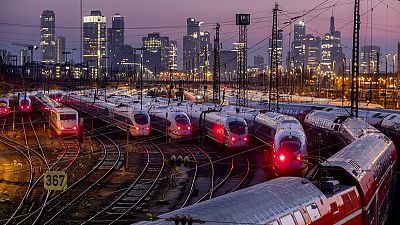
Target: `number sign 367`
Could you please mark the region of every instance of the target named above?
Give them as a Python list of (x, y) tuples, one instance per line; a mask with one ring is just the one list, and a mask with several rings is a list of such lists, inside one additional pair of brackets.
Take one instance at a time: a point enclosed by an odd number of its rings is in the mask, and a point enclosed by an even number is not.
[(47, 171), (44, 176), (44, 188), (48, 190), (65, 190), (67, 187), (67, 174), (63, 171)]

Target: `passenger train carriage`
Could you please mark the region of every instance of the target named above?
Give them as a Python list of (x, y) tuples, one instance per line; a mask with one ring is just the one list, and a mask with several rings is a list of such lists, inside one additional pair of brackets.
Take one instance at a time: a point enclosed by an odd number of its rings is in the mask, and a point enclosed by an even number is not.
[(301, 124), (300, 124), (298, 120), (292, 117), (277, 113), (271, 112), (261, 113), (257, 115), (254, 121), (253, 132), (256, 137), (262, 140), (267, 140), (268, 142), (273, 143), (273, 147), (272, 160), (269, 160), (272, 164), (274, 171), (277, 175), (291, 174), (292, 175), (304, 175), (307, 169), (307, 160), (303, 157), (307, 156), (307, 147), (306, 136)]
[(84, 96), (70, 95), (70, 104), (74, 107), (87, 113), (104, 121), (115, 125), (122, 130), (126, 131), (128, 129), (133, 136), (146, 136), (150, 135), (151, 130), (149, 114), (143, 110), (136, 110), (132, 107), (127, 106), (122, 104), (118, 105), (98, 100), (93, 102), (93, 99)]
[(31, 99), (27, 96), (26, 95), (21, 97), (20, 96), (18, 103), (19, 107), (19, 111), (22, 112), (28, 112), (32, 110), (32, 106)]
[(334, 155), (325, 162), (313, 169), (308, 179), (293, 177), (283, 177), (275, 179), (209, 200), (158, 216), (158, 220), (150, 222), (140, 222), (136, 224), (145, 225), (174, 224), (166, 220), (180, 216), (188, 216), (205, 224), (256, 224), (279, 225), (303, 225), (307, 224), (316, 225), (336, 224), (353, 225), (384, 225), (387, 221), (393, 198), (393, 192), (396, 187), (393, 178), (396, 166), (396, 150), (392, 142), (381, 133), (366, 133), (352, 143)]
[(0, 97), (0, 115), (8, 114), (10, 111), (9, 98), (7, 97)]
[(187, 138), (192, 136), (192, 129), (190, 120), (186, 113), (181, 111), (171, 110), (171, 106), (156, 106), (152, 105), (154, 106), (149, 107), (148, 112), (150, 116), (152, 123), (153, 127), (161, 132), (166, 132), (173, 140)]
[(35, 99), (40, 106), (40, 110), (47, 116), (49, 117), (50, 123), (51, 126), (58, 135), (77, 135), (79, 131), (79, 121), (78, 112), (73, 109), (68, 107), (62, 106), (56, 102), (52, 99), (45, 95), (39, 94), (35, 96)]

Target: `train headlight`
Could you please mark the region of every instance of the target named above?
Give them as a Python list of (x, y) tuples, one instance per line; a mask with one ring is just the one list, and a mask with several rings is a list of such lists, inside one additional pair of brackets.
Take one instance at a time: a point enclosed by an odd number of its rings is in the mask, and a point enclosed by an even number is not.
[(296, 158), (298, 161), (301, 161), (302, 159), (300, 154), (298, 154)]
[(176, 128), (179, 130), (181, 130), (181, 127), (179, 126)]
[(247, 137), (244, 137), (244, 141), (247, 141), (248, 140)]
[(231, 137), (231, 141), (233, 142), (237, 139), (235, 137)]
[(186, 128), (189, 130), (191, 130), (191, 127), (189, 126)]
[(279, 160), (283, 162), (285, 159), (285, 155), (281, 154), (279, 157)]
[(31, 108), (29, 107), (31, 106), (27, 106), (27, 109)]
[(141, 128), (137, 127), (136, 126), (136, 130), (139, 130)]
[(147, 127), (146, 126), (146, 130), (149, 130), (151, 128)]
[(21, 109), (24, 109), (24, 106), (21, 106)]
[(77, 127), (75, 126), (74, 125), (73, 130), (77, 130)]
[(62, 127), (61, 126), (61, 130), (64, 130), (66, 128)]

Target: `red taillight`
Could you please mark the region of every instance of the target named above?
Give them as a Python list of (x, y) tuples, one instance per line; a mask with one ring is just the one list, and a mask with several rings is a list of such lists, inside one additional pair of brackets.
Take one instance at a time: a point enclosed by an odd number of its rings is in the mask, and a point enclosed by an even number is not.
[(27, 109), (31, 108), (29, 107), (31, 106), (27, 106)]
[(21, 106), (21, 109), (24, 109), (24, 106)]
[(181, 130), (181, 127), (179, 126), (176, 128), (179, 130)]
[(149, 130), (151, 128), (147, 127), (146, 126), (146, 130)]
[(73, 130), (77, 130), (77, 127), (75, 126), (74, 125)]
[(139, 130), (141, 128), (137, 127), (136, 126), (136, 130)]
[(9, 109), (5, 108), (5, 112), (9, 111), (7, 110)]
[(244, 137), (244, 141), (247, 141), (248, 140), (247, 137)]
[(235, 137), (231, 137), (231, 140), (232, 142), (236, 140)]
[(282, 153), (279, 157), (279, 160), (283, 162), (285, 159), (285, 157)]
[(298, 155), (297, 155), (296, 159), (299, 161), (303, 160), (302, 159), (300, 154)]
[(191, 130), (191, 127), (189, 126), (186, 128), (189, 130)]
[(66, 128), (62, 127), (61, 126), (61, 130), (64, 130)]

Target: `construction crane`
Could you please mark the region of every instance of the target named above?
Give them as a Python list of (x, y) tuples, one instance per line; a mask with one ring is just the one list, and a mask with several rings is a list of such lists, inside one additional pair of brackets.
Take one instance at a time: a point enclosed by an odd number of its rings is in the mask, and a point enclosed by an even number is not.
[(39, 48), (38, 46), (27, 44), (20, 43), (14, 42), (12, 42), (12, 44), (17, 46), (26, 47), (29, 51), (30, 49), (30, 62), (33, 63), (33, 51)]

